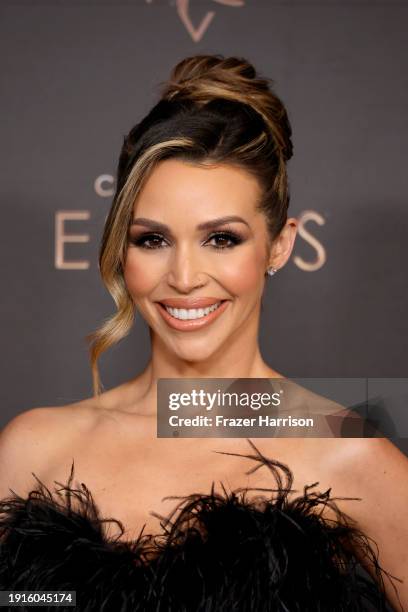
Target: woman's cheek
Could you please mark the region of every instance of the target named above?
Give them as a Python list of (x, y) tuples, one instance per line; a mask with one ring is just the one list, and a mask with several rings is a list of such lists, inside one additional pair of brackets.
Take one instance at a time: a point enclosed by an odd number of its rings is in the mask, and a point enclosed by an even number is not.
[(127, 257), (124, 272), (124, 279), (129, 292), (133, 297), (142, 297), (149, 294), (157, 284), (159, 280), (159, 266), (155, 266), (153, 262), (146, 263), (141, 257), (136, 257), (129, 254)]
[(225, 267), (225, 275), (226, 283), (233, 294), (240, 295), (253, 291), (259, 284), (263, 276), (263, 271), (262, 273), (264, 262), (262, 256), (255, 253), (248, 255), (236, 258), (234, 262), (228, 262)]

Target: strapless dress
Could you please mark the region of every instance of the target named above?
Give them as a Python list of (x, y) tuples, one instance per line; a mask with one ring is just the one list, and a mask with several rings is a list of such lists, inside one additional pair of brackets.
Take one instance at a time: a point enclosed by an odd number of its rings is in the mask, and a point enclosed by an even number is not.
[[(0, 501), (0, 590), (29, 591), (76, 591), (76, 607), (61, 605), (59, 609), (95, 612), (341, 612), (392, 610), (385, 598), (383, 587), (383, 570), (379, 565), (375, 546), (347, 515), (340, 511), (329, 489), (323, 493), (316, 489), (317, 482), (304, 487), (302, 494), (291, 496), (293, 473), (286, 464), (265, 457), (249, 439), (253, 452), (244, 455), (255, 462), (247, 474), (265, 465), (271, 471), (271, 488), (258, 490), (243, 488), (229, 491), (222, 485), (222, 493), (215, 491), (214, 482), (209, 493), (194, 493), (177, 499), (174, 509), (167, 517), (160, 517), (162, 532), (144, 535), (143, 528), (136, 540), (125, 540), (123, 524), (118, 519), (102, 517), (87, 484), (74, 481), (74, 462), (65, 485), (56, 481), (53, 492), (34, 475), (37, 484), (25, 498), (14, 491)], [(355, 554), (356, 546), (372, 565), (376, 576), (375, 580), (366, 572)], [(109, 536), (106, 526), (119, 527), (119, 535)], [(321, 513), (327, 506), (333, 510), (330, 519)], [(31, 611), (33, 607), (21, 605), (16, 609)], [(129, 482), (129, 489), (136, 495), (133, 485)], [(56, 607), (42, 606), (47, 611)]]

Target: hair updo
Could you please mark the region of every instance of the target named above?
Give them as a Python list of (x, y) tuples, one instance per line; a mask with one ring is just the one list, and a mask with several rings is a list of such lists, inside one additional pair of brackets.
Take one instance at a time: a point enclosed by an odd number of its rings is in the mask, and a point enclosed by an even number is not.
[(141, 121), (125, 136), (117, 167), (116, 190), (106, 221), (99, 252), (99, 267), (103, 281), (115, 301), (117, 312), (103, 323), (101, 327), (88, 336), (93, 377), (94, 394), (99, 395), (101, 388), (97, 362), (101, 354), (128, 334), (133, 323), (135, 307), (124, 282), (123, 271), (127, 248), (128, 230), (131, 220), (134, 202), (147, 178), (157, 162), (173, 157), (194, 164), (230, 164), (246, 170), (259, 180), (262, 195), (256, 209), (265, 213), (268, 232), (268, 246), (272, 244), (286, 223), (290, 196), (289, 191), (286, 163), (292, 156), (291, 128), (286, 110), (282, 102), (272, 90), (273, 81), (258, 75), (252, 64), (242, 58), (213, 55), (198, 55), (186, 58), (176, 65), (162, 90), (161, 99)]

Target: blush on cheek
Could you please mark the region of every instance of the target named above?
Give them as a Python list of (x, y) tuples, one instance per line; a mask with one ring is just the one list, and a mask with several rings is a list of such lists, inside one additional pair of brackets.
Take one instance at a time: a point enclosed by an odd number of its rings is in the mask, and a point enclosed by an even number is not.
[(154, 288), (158, 281), (156, 277), (155, 270), (153, 265), (145, 266), (140, 259), (138, 260), (128, 257), (124, 269), (124, 279), (129, 292), (135, 298), (142, 297), (149, 294)]
[(237, 262), (233, 265), (226, 267), (223, 271), (223, 277), (224, 285), (229, 291), (231, 295), (242, 296), (258, 293), (257, 288), (259, 287), (262, 265), (261, 261), (254, 257), (246, 257)]
[(237, 282), (237, 291), (242, 294), (250, 294), (253, 292), (257, 293), (257, 290), (259, 286), (259, 267), (254, 266), (252, 261), (252, 264), (249, 263), (241, 268), (241, 273)]

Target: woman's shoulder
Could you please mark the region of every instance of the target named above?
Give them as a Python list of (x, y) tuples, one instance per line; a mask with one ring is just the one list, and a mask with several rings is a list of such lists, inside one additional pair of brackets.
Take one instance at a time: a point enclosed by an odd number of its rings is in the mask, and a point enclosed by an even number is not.
[(93, 403), (88, 400), (82, 400), (71, 404), (59, 406), (36, 407), (23, 411), (11, 419), (0, 432), (0, 499), (8, 495), (11, 488), (21, 494), (25, 494), (33, 483), (33, 472), (38, 475), (43, 473), (44, 467), (58, 461), (58, 457), (80, 436), (92, 430), (96, 425), (98, 418), (98, 414)]
[[(36, 407), (20, 412), (9, 421), (0, 432), (0, 449), (7, 447), (14, 447), (15, 442), (19, 442), (20, 446), (26, 442), (41, 445), (49, 446), (54, 444), (58, 446), (72, 435), (87, 433), (98, 425), (110, 409), (109, 398), (116, 394), (118, 387), (101, 394), (99, 398), (91, 397), (76, 401), (65, 405)], [(45, 437), (38, 437), (43, 433)]]
[(377, 488), (378, 480), (383, 474), (393, 474), (396, 470), (401, 474), (405, 474), (405, 479), (408, 479), (408, 458), (386, 437), (365, 438), (361, 437), (349, 438), (310, 438), (303, 440), (310, 457), (309, 463), (316, 474), (322, 471), (337, 491), (345, 491), (349, 494), (358, 494), (370, 487)]
[(385, 437), (358, 437), (354, 438), (337, 438), (327, 439), (326, 444), (327, 448), (326, 463), (334, 476), (348, 480), (352, 476), (354, 476), (353, 481), (355, 483), (358, 475), (369, 477), (370, 473), (378, 475), (381, 472), (388, 472), (397, 466), (406, 473), (408, 468), (408, 459), (391, 440)]
[[(94, 403), (88, 399), (84, 399), (75, 403), (58, 406), (35, 407), (21, 412), (11, 419), (0, 432), (1, 448), (19, 441), (20, 445), (31, 441), (37, 445), (48, 445), (61, 442), (67, 436), (73, 432), (91, 425), (97, 417)], [(37, 438), (40, 433), (48, 434), (41, 438)]]
[(83, 448), (85, 439), (89, 441), (90, 437), (101, 439), (115, 416), (118, 407), (129, 401), (129, 387), (134, 388), (134, 381), (128, 381), (101, 393), (98, 397), (90, 397), (64, 405), (58, 406), (35, 407), (21, 412), (11, 419), (0, 432), (0, 500), (10, 493), (10, 486), (18, 488), (18, 492), (25, 495), (33, 485), (33, 472), (39, 477), (52, 476), (61, 461), (66, 465), (67, 457), (72, 459), (75, 449)]

